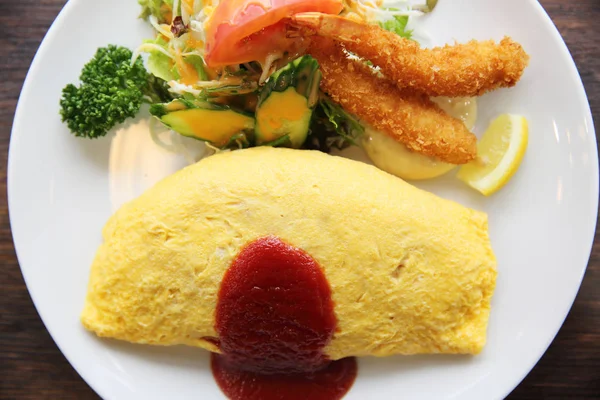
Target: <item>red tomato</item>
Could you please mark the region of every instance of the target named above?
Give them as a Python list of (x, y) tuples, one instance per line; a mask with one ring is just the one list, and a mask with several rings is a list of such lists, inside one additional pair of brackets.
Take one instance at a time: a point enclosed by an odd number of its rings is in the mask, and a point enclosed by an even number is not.
[(211, 16), (206, 28), (207, 34), (207, 46), (206, 61), (209, 67), (217, 67), (264, 59), (268, 53), (275, 51), (286, 51), (292, 44), (293, 40), (285, 38), (285, 27), (280, 23), (283, 19), (288, 18), (295, 14), (305, 12), (319, 12), (331, 14), (337, 14), (343, 10), (343, 4), (341, 0), (222, 0)]

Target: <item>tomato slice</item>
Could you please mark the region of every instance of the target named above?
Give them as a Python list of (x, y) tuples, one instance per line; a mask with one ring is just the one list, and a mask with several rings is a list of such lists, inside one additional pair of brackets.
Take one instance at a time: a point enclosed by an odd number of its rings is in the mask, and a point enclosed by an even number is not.
[(206, 61), (208, 66), (212, 68), (264, 59), (269, 52), (284, 51), (292, 44), (293, 40), (285, 38), (285, 27), (280, 23), (283, 19), (288, 18), (295, 14), (305, 12), (319, 12), (331, 14), (337, 14), (343, 10), (342, 0), (222, 0), (211, 16), (206, 28), (207, 38), (207, 44)]

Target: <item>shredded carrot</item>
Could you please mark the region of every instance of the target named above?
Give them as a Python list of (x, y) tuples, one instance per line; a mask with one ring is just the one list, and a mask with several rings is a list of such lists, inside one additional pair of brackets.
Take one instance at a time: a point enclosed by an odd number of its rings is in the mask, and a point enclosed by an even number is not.
[(172, 23), (173, 15), (171, 6), (169, 6), (165, 1), (161, 6), (161, 13), (164, 17), (166, 22), (170, 25)]
[(203, 48), (204, 46), (204, 42), (196, 39), (190, 34), (186, 42), (186, 47), (190, 49), (194, 49)]
[(178, 71), (181, 77), (180, 81), (186, 85), (191, 85), (196, 84), (199, 80), (198, 72), (196, 70), (193, 66), (185, 62), (185, 61), (181, 55), (181, 53), (178, 49), (175, 54), (175, 62)]

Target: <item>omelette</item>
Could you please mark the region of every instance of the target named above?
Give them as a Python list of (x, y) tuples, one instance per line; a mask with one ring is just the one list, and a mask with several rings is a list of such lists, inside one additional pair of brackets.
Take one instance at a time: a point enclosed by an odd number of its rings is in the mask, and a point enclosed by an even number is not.
[(261, 237), (276, 237), (311, 256), (320, 267), (330, 286), (337, 326), (323, 353), (332, 360), (353, 356), (436, 353), (478, 354), (485, 345), (490, 306), (496, 279), (496, 260), (489, 240), (486, 215), (416, 188), (370, 165), (318, 152), (259, 147), (211, 156), (170, 176), (117, 211), (103, 229), (103, 241), (93, 261), (87, 295), (81, 319), (84, 326), (99, 336), (143, 344), (162, 345), (189, 345), (220, 353), (215, 319), (220, 285), (226, 272), (246, 245)]

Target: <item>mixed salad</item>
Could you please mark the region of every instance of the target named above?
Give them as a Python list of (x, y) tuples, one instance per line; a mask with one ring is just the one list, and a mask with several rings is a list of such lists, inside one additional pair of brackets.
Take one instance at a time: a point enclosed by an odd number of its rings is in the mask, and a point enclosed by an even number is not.
[[(405, 38), (411, 38), (412, 32), (406, 28), (410, 17), (429, 12), (435, 7), (436, 1), (417, 4), (409, 1), (389, 0), (139, 0), (142, 10), (140, 16), (154, 28), (155, 37), (147, 39), (134, 51), (114, 44), (98, 49), (92, 60), (82, 69), (79, 86), (71, 84), (64, 88), (60, 104), (62, 118), (74, 135), (85, 138), (98, 138), (106, 135), (116, 126), (137, 115), (143, 104), (150, 104), (150, 114), (174, 135), (181, 135), (200, 140), (216, 150), (237, 149), (258, 146), (280, 146), (321, 150), (327, 152), (335, 148), (341, 149), (356, 143), (365, 130), (362, 124), (320, 90), (321, 75), (318, 62), (305, 52), (307, 45), (305, 38), (288, 31), (286, 19), (299, 12), (316, 12), (334, 14), (380, 26)], [(151, 123), (153, 138), (166, 147), (173, 147), (158, 137), (159, 127)]]

